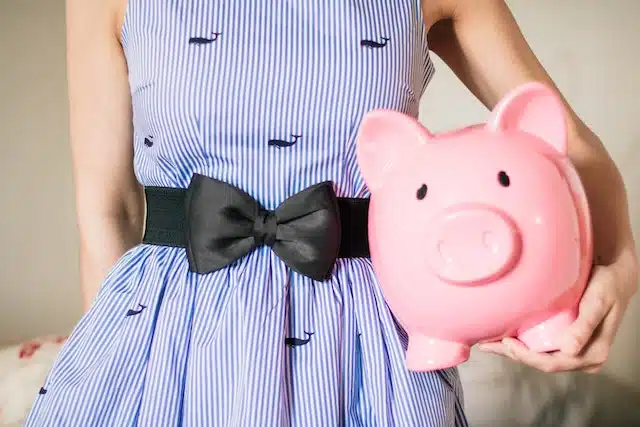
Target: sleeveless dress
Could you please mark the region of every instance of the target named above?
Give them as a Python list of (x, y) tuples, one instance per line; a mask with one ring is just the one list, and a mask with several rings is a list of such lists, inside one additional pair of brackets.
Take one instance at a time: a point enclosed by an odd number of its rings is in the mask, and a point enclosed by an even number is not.
[[(457, 369), (415, 374), (405, 368), (406, 333), (395, 323), (376, 282), (369, 259), (339, 259), (330, 280), (317, 282), (291, 271), (268, 247), (259, 248), (225, 269), (204, 275), (189, 272), (185, 249), (140, 244), (127, 252), (110, 270), (91, 307), (76, 326), (38, 394), (27, 421), (27, 427), (130, 427), (348, 426), (371, 427), (466, 426)], [(357, 166), (354, 139), (364, 112), (376, 108), (391, 108), (417, 117), (420, 98), (433, 72), (418, 0), (129, 0), (122, 36), (129, 72), (133, 106), (135, 171), (140, 182), (146, 186), (187, 187), (193, 172), (211, 176), (242, 188), (270, 210), (292, 195), (316, 183), (331, 179), (339, 197), (369, 197)], [(294, 346), (286, 345), (286, 338), (296, 338)]]

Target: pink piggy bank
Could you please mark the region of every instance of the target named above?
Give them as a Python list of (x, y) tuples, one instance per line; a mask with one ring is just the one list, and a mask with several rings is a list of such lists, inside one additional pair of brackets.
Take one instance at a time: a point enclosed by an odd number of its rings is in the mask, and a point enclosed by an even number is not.
[(407, 368), (413, 371), (444, 369), (467, 361), (472, 345), (509, 336), (518, 338), (531, 349), (541, 352), (558, 350), (560, 336), (577, 317), (577, 307), (590, 273), (592, 258), (591, 218), (583, 186), (567, 154), (567, 127), (561, 102), (551, 90), (539, 83), (528, 83), (511, 92), (495, 107), (487, 123), (433, 136), (412, 117), (392, 111), (372, 111), (364, 117), (357, 139), (357, 156), (362, 175), (371, 193), (369, 217), (369, 235), (372, 264), (387, 304), (409, 336), (406, 358)]

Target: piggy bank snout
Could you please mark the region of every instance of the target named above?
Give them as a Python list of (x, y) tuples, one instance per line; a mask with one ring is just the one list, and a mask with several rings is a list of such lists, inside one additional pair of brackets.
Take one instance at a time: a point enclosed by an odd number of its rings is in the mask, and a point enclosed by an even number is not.
[(452, 284), (472, 286), (487, 284), (508, 272), (519, 258), (521, 244), (518, 229), (508, 216), (490, 208), (482, 207), (455, 207), (446, 210), (437, 215), (429, 225), (427, 257), (428, 263), (437, 276), (443, 280)]

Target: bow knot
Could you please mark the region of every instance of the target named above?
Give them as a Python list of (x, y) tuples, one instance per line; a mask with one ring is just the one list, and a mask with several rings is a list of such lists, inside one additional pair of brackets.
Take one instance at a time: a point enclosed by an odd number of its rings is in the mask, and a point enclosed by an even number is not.
[(248, 194), (240, 189), (229, 184), (203, 175), (194, 174), (185, 196), (186, 220), (187, 224), (186, 249), (191, 271), (205, 273), (216, 271), (232, 263), (262, 245), (269, 246), (282, 261), (293, 270), (315, 280), (324, 280), (329, 277), (339, 253), (341, 237), (341, 225), (337, 198), (331, 182), (323, 182), (310, 187), (288, 198), (273, 211), (267, 210)]
[(257, 246), (265, 245), (271, 247), (275, 244), (278, 224), (277, 222), (277, 218), (274, 212), (265, 209), (261, 209), (256, 218), (254, 224), (253, 235)]

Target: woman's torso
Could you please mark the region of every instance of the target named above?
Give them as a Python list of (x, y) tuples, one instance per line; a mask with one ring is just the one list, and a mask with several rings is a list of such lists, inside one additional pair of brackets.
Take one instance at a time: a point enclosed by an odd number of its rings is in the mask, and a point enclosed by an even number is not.
[(339, 196), (362, 197), (368, 194), (359, 173), (355, 153), (355, 138), (361, 118), (368, 110), (388, 107), (417, 117), (420, 97), (432, 73), (419, 0), (386, 1), (382, 0), (317, 1), (289, 0), (229, 0), (167, 1), (129, 0), (121, 36), (129, 70), (133, 109), (135, 169), (139, 181), (145, 185), (185, 187), (194, 172), (216, 177), (248, 191), (268, 208), (273, 208), (287, 197), (317, 182), (332, 180)]

